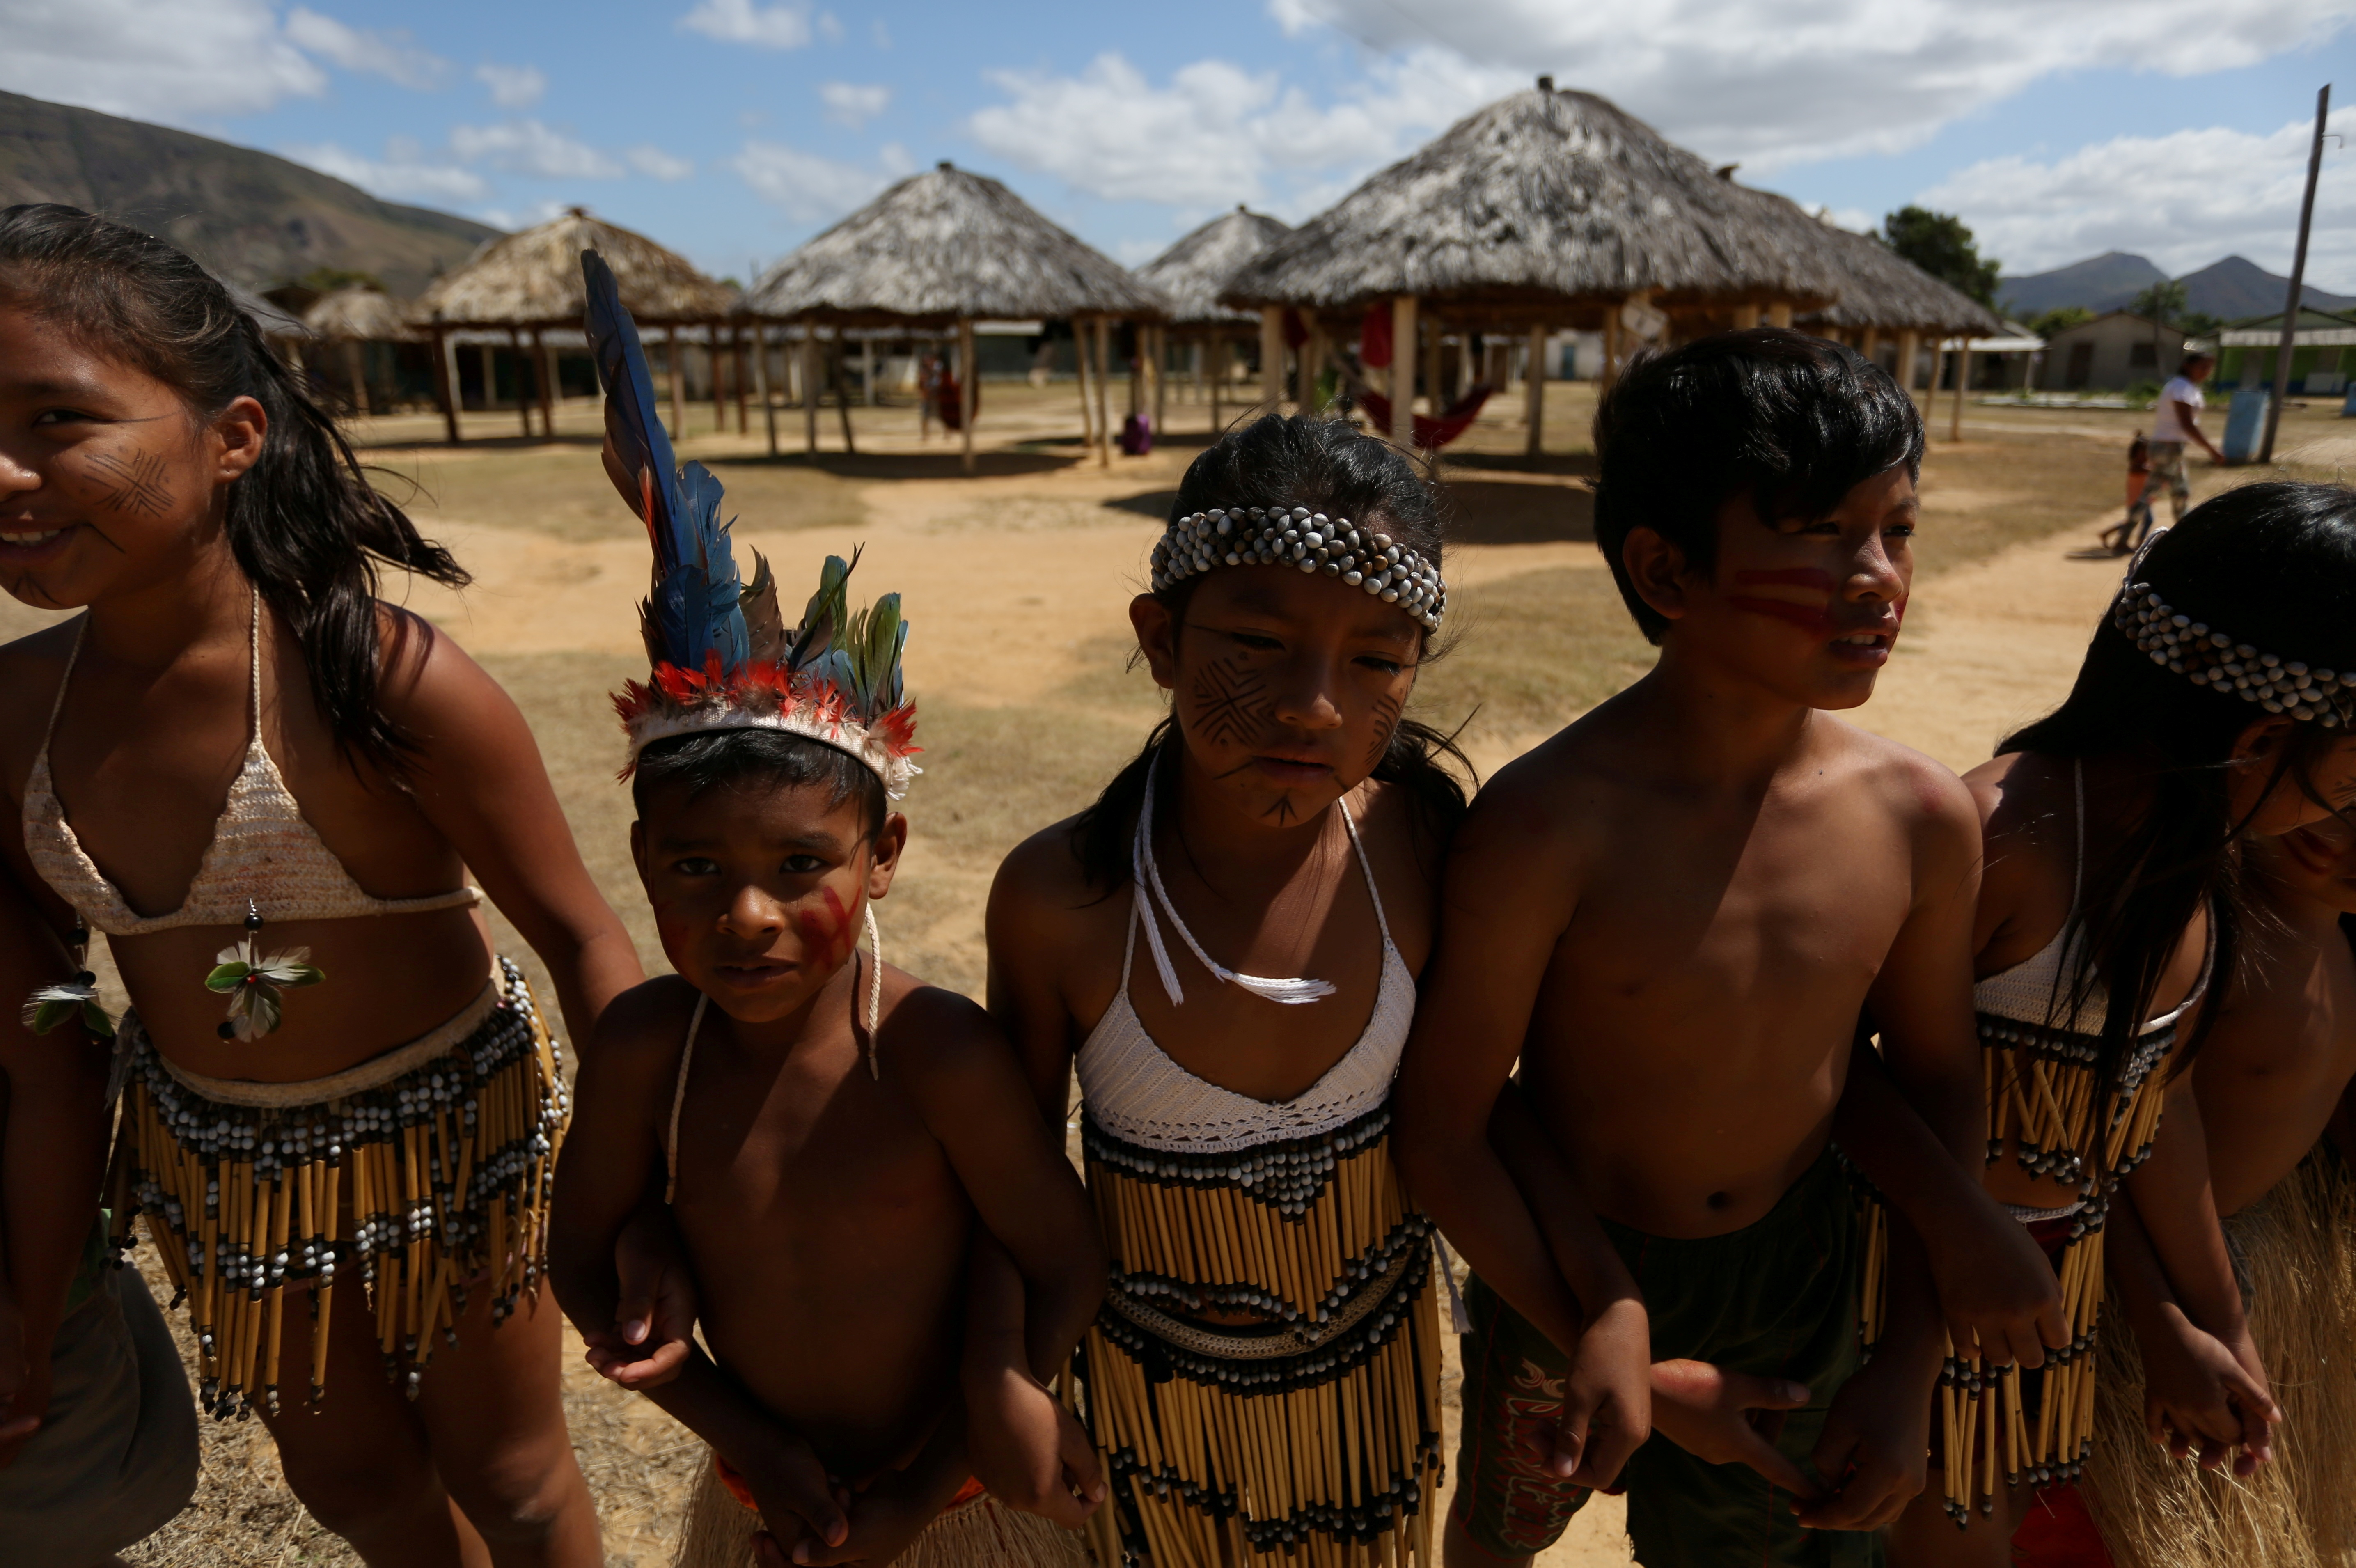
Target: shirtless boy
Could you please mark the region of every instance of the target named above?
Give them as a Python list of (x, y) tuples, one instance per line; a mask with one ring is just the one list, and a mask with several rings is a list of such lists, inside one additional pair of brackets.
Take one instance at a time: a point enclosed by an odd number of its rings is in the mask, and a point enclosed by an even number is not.
[(1023, 1277), (1041, 1374), (1066, 1358), (1098, 1302), (1104, 1268), (1080, 1184), (1033, 1110), (1013, 1057), (980, 1007), (891, 968), (853, 951), (863, 907), (889, 892), (908, 830), (865, 765), (813, 739), (748, 728), (654, 743), (638, 760), (632, 847), (675, 976), (654, 980), (616, 1000), (583, 1059), (573, 1138), (559, 1172), (552, 1258), (560, 1299), (586, 1332), (616, 1321), (615, 1246), (643, 1190), (666, 1181), (707, 1345), (649, 1396), (711, 1443), (792, 1562), (892, 1561), (944, 1511), (971, 1477), (958, 1397), (967, 1253), (980, 1232), (997, 1238)]
[(1561, 1321), (1565, 1280), (1484, 1131), (1518, 1056), (1526, 1101), (1641, 1288), (1651, 1326), (1654, 1435), (1624, 1467), (1635, 1555), (1648, 1564), (1867, 1563), (1873, 1537), (1922, 1486), (1932, 1391), (1944, 1346), (1912, 1233), (1899, 1230), (1889, 1319), (1870, 1367), (1858, 1370), (1859, 1242), (1849, 1184), (1829, 1145), (1861, 1013), (1869, 1014), (1892, 1076), (1963, 1172), (1980, 1161), (1978, 1047), (1972, 1030), (1969, 940), (1977, 877), (1977, 821), (1961, 782), (1933, 761), (1827, 716), (1866, 702), (1896, 641), (1910, 587), (1922, 426), (1906, 394), (1847, 349), (1773, 328), (1721, 335), (1631, 367), (1598, 411), (1597, 533), (1631, 612), (1662, 654), (1650, 674), (1499, 773), (1479, 796), (1448, 865), (1440, 942), (1399, 1088), (1398, 1155), (1412, 1191), (1475, 1268), (1450, 1563), (1525, 1561), (1558, 1537), (1588, 1493), (1544, 1458), (1559, 1411), (1569, 1347), (1532, 1325)]

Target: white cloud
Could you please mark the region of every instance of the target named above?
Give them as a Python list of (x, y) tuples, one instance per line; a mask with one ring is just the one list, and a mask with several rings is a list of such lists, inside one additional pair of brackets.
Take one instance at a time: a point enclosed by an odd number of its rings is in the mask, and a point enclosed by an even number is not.
[(812, 18), (808, 5), (789, 4), (757, 5), (751, 0), (703, 0), (679, 20), (679, 26), (722, 41), (750, 44), (777, 49), (792, 49), (809, 46), (813, 37)]
[[(2174, 275), (2237, 252), (2278, 273), (2288, 270), (2313, 126), (2304, 119), (2265, 135), (2222, 128), (2189, 129), (2160, 136), (2118, 136), (2045, 163), (2016, 156), (1987, 160), (1959, 171), (1921, 195), (1925, 205), (1959, 213), (1973, 229), (1983, 253), (1994, 253), (2016, 275), (2057, 266), (2113, 249), (2143, 254)], [(2356, 162), (2327, 152), (2317, 197), (2308, 275), (2320, 286), (2346, 288), (2356, 276)]]
[(536, 67), (529, 65), (514, 66), (486, 63), (478, 66), (474, 73), (477, 79), (485, 84), (494, 103), (503, 109), (520, 109), (531, 107), (544, 95), (548, 83), (545, 74)]
[(644, 145), (632, 148), (625, 155), (631, 167), (642, 174), (665, 181), (679, 181), (690, 177), (694, 172), (694, 164), (690, 160), (676, 156), (650, 145)]
[(477, 173), (447, 163), (426, 161), (416, 144), (405, 138), (395, 138), (388, 144), (384, 159), (371, 159), (333, 143), (284, 145), (278, 150), (288, 158), (349, 182), (387, 200), (451, 204), (480, 201), (489, 195), (489, 186)]
[(464, 161), (484, 163), (507, 172), (548, 178), (616, 178), (626, 172), (621, 161), (535, 119), (521, 119), (487, 126), (458, 125), (450, 134), (451, 149)]
[[(1290, 211), (1311, 210), (1455, 117), (1512, 88), (1515, 80), (1438, 49), (1421, 49), (1398, 59), (1375, 60), (1363, 85), (1343, 102), (1321, 107), (1269, 72), (1255, 74), (1225, 60), (1203, 60), (1182, 68), (1159, 88), (1118, 53), (1101, 54), (1075, 78), (1038, 72), (999, 72), (990, 78), (1011, 100), (981, 110), (968, 121), (968, 134), (987, 149), (1098, 197), (1215, 209), (1238, 200), (1269, 203)], [(1271, 176), (1281, 177), (1281, 193), (1271, 188)]]
[(2058, 9), (2050, 0), (1653, 0), (1632, 5), (1567, 5), (1558, 0), (1450, 0), (1446, 5), (1384, 0), (1269, 0), (1269, 13), (1289, 34), (1329, 27), (1384, 55), (1438, 47), (1472, 65), (1509, 70), (1521, 79), (1551, 72), (1561, 85), (1601, 93), (1673, 137), (1715, 158), (1743, 158), (1755, 170), (1837, 156), (1902, 150), (2047, 77), (2098, 66), (2186, 77), (2248, 65), (2292, 48), (2323, 43), (2356, 18), (2356, 0), (2244, 0), (2222, 7), (2208, 0), (2077, 0)]
[(290, 97), (318, 96), (328, 81), (318, 66), (285, 39), (266, 0), (0, 0), (0, 88), (145, 120), (180, 124), (266, 110)]
[(830, 221), (843, 216), (870, 199), (894, 177), (888, 164), (878, 169), (828, 158), (779, 144), (748, 140), (730, 165), (756, 194), (783, 210), (789, 219), (805, 223)]
[(844, 29), (839, 18), (832, 12), (822, 12), (816, 17), (816, 31), (829, 42), (840, 43), (844, 36)]
[(862, 85), (841, 81), (828, 81), (820, 85), (819, 95), (825, 107), (827, 118), (855, 130), (884, 111), (892, 97), (891, 89), (882, 85)]
[(412, 91), (436, 91), (448, 81), (450, 63), (412, 44), (404, 31), (380, 32), (357, 28), (297, 5), (288, 15), (284, 27), (287, 39), (299, 48), (352, 72), (378, 75)]

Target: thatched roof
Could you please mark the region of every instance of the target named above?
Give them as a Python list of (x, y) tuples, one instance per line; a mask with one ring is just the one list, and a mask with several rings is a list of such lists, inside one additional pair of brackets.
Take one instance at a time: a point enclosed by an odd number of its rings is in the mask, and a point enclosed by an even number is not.
[(303, 324), (321, 338), (369, 341), (407, 339), (414, 336), (399, 307), (382, 289), (368, 285), (356, 285), (335, 290), (320, 297), (303, 314)]
[(297, 340), (308, 339), (313, 334), (305, 324), (260, 295), (240, 285), (225, 280), (220, 280), (237, 306), (253, 318), (265, 338)]
[(455, 325), (579, 325), (586, 300), (579, 254), (584, 250), (598, 250), (616, 276), (622, 302), (639, 323), (703, 321), (730, 315), (738, 307), (736, 291), (705, 277), (683, 258), (639, 234), (593, 218), (582, 208), (525, 231), (485, 242), (464, 264), (431, 284), (412, 307), (411, 319), (422, 323), (436, 318)]
[(2003, 324), (1994, 312), (1904, 259), (1875, 238), (1844, 230), (1826, 220), (1816, 223), (1832, 264), (1839, 270), (1843, 279), (1839, 298), (1830, 306), (1797, 317), (1800, 325), (1894, 332), (1913, 331), (1933, 336), (1992, 336), (2003, 331)]
[(1170, 301), (1170, 321), (1174, 325), (1243, 323), (1258, 319), (1253, 314), (1220, 306), (1218, 296), (1240, 268), (1293, 231), (1290, 227), (1274, 217), (1251, 212), (1240, 204), (1235, 209), (1192, 231), (1136, 273), (1139, 277), (1160, 290)]
[(751, 313), (774, 318), (808, 318), (849, 325), (945, 326), (959, 318), (1059, 318), (1093, 314), (1159, 318), (1166, 305), (1157, 291), (1039, 214), (999, 182), (943, 162), (934, 170), (909, 177), (776, 263), (745, 296)]
[(1711, 303), (1825, 303), (1840, 291), (1824, 250), (1780, 209), (1790, 205), (1735, 183), (1601, 98), (1542, 83), (1467, 117), (1412, 156), (1380, 172), (1245, 268), (1223, 296), (1231, 305), (1350, 309), (1402, 292), (1462, 317), (1592, 325), (1609, 306), (1647, 288), (1663, 309)]

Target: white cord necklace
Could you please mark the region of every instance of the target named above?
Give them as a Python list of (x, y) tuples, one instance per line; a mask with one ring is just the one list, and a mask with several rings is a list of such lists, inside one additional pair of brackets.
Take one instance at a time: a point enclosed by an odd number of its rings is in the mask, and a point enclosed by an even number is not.
[(1227, 969), (1210, 957), (1178, 914), (1162, 881), (1151, 843), (1154, 798), (1154, 779), (1150, 770), (1132, 850), (1132, 871), (1141, 906), (1135, 912), (1142, 920), (1156, 970), (1173, 1004), (1183, 1004), (1183, 993), (1162, 940), (1151, 905), (1144, 902), (1148, 891), (1194, 956), (1215, 978), (1281, 1004), (1304, 1004), (1335, 993), (1333, 983), (1312, 978), (1273, 978), (1245, 974)]

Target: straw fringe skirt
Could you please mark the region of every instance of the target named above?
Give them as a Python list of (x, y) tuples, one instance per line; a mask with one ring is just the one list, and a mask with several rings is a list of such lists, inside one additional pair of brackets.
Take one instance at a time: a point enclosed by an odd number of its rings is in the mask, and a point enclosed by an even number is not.
[[(1082, 1538), (1041, 1517), (1012, 1509), (985, 1493), (949, 1505), (894, 1562), (901, 1568), (1086, 1568), (1089, 1555)], [(759, 1514), (738, 1500), (712, 1464), (705, 1465), (695, 1487), (673, 1568), (749, 1568), (755, 1562), (753, 1540), (763, 1525)]]
[(287, 1084), (209, 1079), (177, 1069), (160, 1057), (131, 1015), (123, 1028), (129, 1074), (109, 1187), (118, 1251), (132, 1245), (131, 1216), (142, 1211), (200, 1347), (200, 1403), (222, 1419), (278, 1406), (282, 1326), (289, 1305), (312, 1316), (309, 1400), (320, 1402), (337, 1283), (365, 1293), (388, 1376), (413, 1397), (439, 1336), (450, 1344), (472, 1292), (491, 1292), (495, 1322), (535, 1293), (545, 1264), (547, 1201), (569, 1104), (554, 1042), (519, 969), (504, 958), (475, 1003), (429, 1035), (330, 1078)]
[(2246, 1480), (2203, 1470), (2152, 1444), (2143, 1429), (2143, 1366), (2127, 1336), (2115, 1336), (2104, 1347), (2097, 1407), (2097, 1460), (2087, 1466), (2085, 1489), (2091, 1509), (2120, 1568), (2343, 1568), (2356, 1561), (2356, 1176), (2329, 1149), (2319, 1149), (2257, 1204), (2225, 1222), (2251, 1294), (2251, 1326), (2286, 1417), (2276, 1435), (2276, 1459)]

